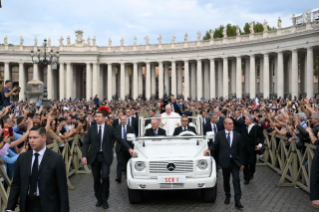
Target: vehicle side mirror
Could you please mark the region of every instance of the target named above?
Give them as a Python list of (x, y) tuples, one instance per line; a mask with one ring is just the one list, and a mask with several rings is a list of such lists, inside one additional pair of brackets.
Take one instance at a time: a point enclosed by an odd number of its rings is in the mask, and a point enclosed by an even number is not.
[(216, 134), (212, 131), (208, 131), (206, 134), (206, 139), (211, 140), (209, 139), (214, 139), (215, 135)]
[(134, 133), (130, 133), (128, 134), (127, 135), (127, 141), (131, 142), (135, 141), (135, 134)]

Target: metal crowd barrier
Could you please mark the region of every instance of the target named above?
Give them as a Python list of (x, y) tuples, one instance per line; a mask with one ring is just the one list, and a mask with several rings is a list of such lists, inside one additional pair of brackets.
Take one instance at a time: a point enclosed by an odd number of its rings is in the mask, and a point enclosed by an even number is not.
[[(59, 144), (55, 138), (52, 144), (47, 145), (47, 147), (57, 153), (61, 154), (65, 162), (68, 188), (71, 189), (76, 189), (72, 185), (69, 179), (72, 175), (76, 174), (87, 173), (91, 173), (91, 171), (87, 165), (82, 165), (82, 152), (79, 145), (79, 137), (84, 142), (85, 135), (78, 135), (69, 138), (64, 147), (62, 152), (60, 153)], [(0, 166), (0, 174), (4, 181), (7, 185), (7, 191), (4, 187), (2, 183), (0, 183), (0, 212), (4, 212), (6, 208), (10, 191), (12, 181), (10, 180), (2, 166)], [(73, 140), (72, 146), (70, 148), (69, 141)], [(19, 212), (19, 206), (14, 210)]]
[[(257, 157), (258, 161), (257, 165), (266, 165), (276, 171), (281, 177), (279, 181), (276, 185), (277, 187), (282, 186), (298, 186), (310, 194), (310, 182), (311, 166), (316, 146), (312, 144), (305, 143), (305, 151), (303, 152), (296, 147), (298, 140), (294, 138), (290, 143), (289, 147), (286, 146), (287, 142), (287, 138), (282, 136), (277, 135), (274, 137), (271, 136), (271, 133), (267, 133), (264, 129), (265, 142), (264, 140), (265, 151), (261, 159), (258, 154)], [(308, 172), (305, 165), (308, 160)], [(285, 180), (289, 180), (288, 184)]]

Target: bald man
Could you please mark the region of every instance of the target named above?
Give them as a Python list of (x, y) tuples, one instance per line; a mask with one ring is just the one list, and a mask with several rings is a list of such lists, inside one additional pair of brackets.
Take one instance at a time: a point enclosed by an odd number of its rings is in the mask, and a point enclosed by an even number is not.
[(225, 130), (218, 132), (215, 136), (215, 140), (208, 150), (204, 150), (204, 155), (209, 155), (209, 154), (213, 155), (218, 153), (219, 159), (219, 164), (222, 169), (223, 177), (223, 182), (226, 198), (224, 202), (225, 204), (229, 204), (231, 195), (230, 190), (229, 179), (230, 181), (230, 175), (232, 175), (234, 192), (235, 207), (239, 209), (243, 209), (243, 205), (240, 203), (241, 195), (242, 195), (240, 186), (239, 171), (244, 169), (244, 155), (241, 138), (241, 135), (233, 130), (233, 122), (229, 117), (224, 120), (224, 126)]
[(159, 127), (159, 120), (157, 119), (153, 119), (151, 122), (152, 128), (146, 130), (144, 137), (145, 136), (166, 136), (166, 131), (163, 129)]

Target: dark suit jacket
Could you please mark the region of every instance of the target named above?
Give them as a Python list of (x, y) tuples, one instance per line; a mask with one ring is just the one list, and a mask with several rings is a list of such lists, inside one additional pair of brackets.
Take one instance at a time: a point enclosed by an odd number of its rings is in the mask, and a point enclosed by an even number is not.
[[(118, 134), (114, 128), (106, 124), (105, 125), (103, 138), (102, 147), (103, 155), (108, 166), (112, 165), (113, 158), (113, 154), (114, 140), (115, 140), (121, 144), (121, 146), (128, 150), (129, 149), (131, 148), (126, 142), (122, 140), (121, 136)], [(95, 125), (89, 128), (87, 135), (86, 135), (82, 153), (83, 157), (87, 157), (87, 160), (88, 164), (92, 164), (94, 161), (97, 155), (99, 150), (98, 133), (98, 127)], [(89, 150), (88, 152), (89, 148), (90, 146), (90, 152)]]
[[(118, 134), (119, 134), (121, 138), (122, 136), (122, 132), (123, 128), (122, 125), (118, 125), (116, 128), (117, 135)], [(129, 126), (127, 126), (126, 131), (126, 136), (129, 133), (133, 133), (134, 135), (135, 131), (134, 128)], [(119, 152), (122, 148), (120, 147), (122, 147), (120, 143), (118, 141), (116, 144), (116, 152)], [(127, 140), (125, 141), (132, 149), (133, 147), (133, 143), (131, 142), (127, 142)]]
[(238, 120), (235, 118), (231, 117), (232, 121), (233, 119), (234, 127), (234, 131), (238, 132), (238, 133), (242, 134), (242, 133), (245, 128), (245, 122), (243, 118), (239, 118)]
[[(182, 126), (178, 126), (180, 127), (176, 127), (174, 131), (173, 136), (179, 135), (182, 131), (183, 133)], [(195, 133), (196, 134), (197, 134), (195, 128), (190, 126), (187, 126), (187, 131), (190, 131)]]
[(241, 139), (241, 135), (233, 130), (233, 138), (231, 146), (229, 146), (226, 136), (226, 134), (225, 130), (218, 132), (215, 137), (215, 142), (211, 145), (210, 149), (213, 156), (217, 153), (218, 154), (218, 158), (219, 164), (221, 168), (228, 168), (230, 165), (230, 155), (231, 155), (234, 161), (239, 167), (243, 165), (244, 165), (244, 156), (243, 149), (241, 145), (242, 144)]
[[(144, 136), (155, 136), (154, 132), (152, 128), (148, 129), (147, 129)], [(156, 136), (166, 136), (166, 131), (163, 129), (159, 127), (158, 130), (158, 135)]]
[[(305, 140), (305, 141), (310, 143), (310, 137), (308, 132), (299, 124), (298, 126), (297, 124), (297, 128), (299, 132)], [(318, 125), (312, 127), (312, 132), (313, 130), (314, 135), (317, 135), (319, 130), (319, 124), (316, 124)], [(302, 142), (304, 141), (302, 140), (301, 140)]]
[[(182, 116), (182, 113), (180, 109), (176, 103), (175, 101), (173, 104), (174, 109), (171, 110), (174, 111), (176, 113), (177, 113)], [(169, 104), (171, 104), (170, 102)]]
[[(208, 121), (204, 127), (204, 134), (205, 136), (208, 131), (213, 131), (210, 120), (209, 123)], [(217, 126), (217, 132), (225, 130), (219, 126), (217, 122), (215, 125)]]
[[(264, 141), (262, 131), (261, 132), (258, 125), (254, 125), (248, 134), (248, 126), (246, 126), (243, 130), (242, 136), (243, 146), (244, 148), (245, 146), (246, 150), (252, 153), (256, 152), (255, 151), (255, 146), (259, 144), (260, 142), (262, 145)], [(258, 139), (259, 137), (259, 141), (258, 143)]]
[[(312, 163), (311, 167), (310, 184), (310, 197), (311, 201), (314, 200), (319, 200), (319, 163), (319, 146), (317, 146), (315, 152)], [(315, 143), (315, 145), (319, 145), (319, 141), (318, 139)]]
[(117, 119), (119, 118), (115, 119), (112, 123), (113, 128), (116, 129), (116, 128), (119, 124), (119, 119)]
[[(131, 125), (134, 129), (136, 137), (138, 134), (138, 119), (134, 117), (131, 117), (131, 121), (132, 121)], [(128, 125), (128, 122), (127, 123)]]
[[(68, 190), (66, 174), (66, 170), (64, 161), (61, 155), (47, 148), (42, 159), (41, 163), (39, 167), (38, 177), (38, 186), (40, 194), (41, 204), (43, 211), (54, 212), (66, 212), (70, 211), (69, 205)], [(20, 196), (20, 211), (23, 212), (25, 211), (26, 199), (28, 195), (29, 185), (29, 177), (31, 174), (31, 169), (33, 152), (32, 150), (21, 154), (16, 161), (15, 166), (13, 180), (11, 187), (10, 194), (7, 207), (7, 210), (14, 210), (17, 204), (17, 201)]]
[(218, 131), (224, 130), (225, 129), (224, 126), (223, 121), (224, 123), (224, 118), (220, 116), (219, 115), (219, 120), (217, 121)]

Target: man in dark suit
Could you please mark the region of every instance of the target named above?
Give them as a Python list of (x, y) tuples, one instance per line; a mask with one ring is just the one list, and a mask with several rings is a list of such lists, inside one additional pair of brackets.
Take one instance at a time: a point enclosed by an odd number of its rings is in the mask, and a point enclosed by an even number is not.
[(120, 125), (121, 125), (121, 117), (123, 116), (123, 112), (118, 112), (118, 118), (113, 121), (112, 125), (115, 130), (117, 126)]
[(172, 112), (179, 113), (177, 114), (182, 115), (182, 113), (180, 109), (176, 103), (174, 95), (172, 95), (171, 94), (170, 99), (168, 103), (168, 105), (170, 105), (172, 109)]
[(243, 130), (245, 130), (245, 121), (243, 118), (242, 119), (240, 115), (241, 115), (240, 111), (235, 111), (233, 116), (235, 116), (230, 118), (233, 120), (234, 126), (234, 131), (239, 132), (237, 133), (242, 134)]
[[(247, 114), (245, 120), (246, 129), (243, 130), (242, 137), (245, 158), (244, 179), (244, 183), (245, 185), (249, 184), (249, 181), (253, 179), (253, 176), (255, 172), (256, 162), (256, 151), (259, 151), (263, 144), (263, 135), (259, 129), (258, 131), (258, 126), (253, 123), (254, 119), (254, 115)], [(257, 144), (257, 141), (259, 137), (261, 143)]]
[(215, 137), (215, 141), (209, 150), (204, 150), (204, 155), (210, 154), (214, 155), (217, 151), (219, 154), (219, 164), (222, 169), (223, 175), (223, 182), (226, 198), (224, 202), (225, 204), (229, 204), (231, 195), (230, 192), (230, 187), (229, 182), (230, 178), (230, 174), (232, 174), (233, 184), (235, 196), (234, 195), (235, 203), (235, 207), (239, 209), (243, 209), (243, 205), (240, 203), (241, 195), (242, 195), (240, 185), (239, 175), (239, 171), (244, 169), (243, 149), (241, 145), (242, 143), (240, 134), (234, 131), (233, 130), (233, 121), (229, 118), (224, 119), (224, 126), (225, 130), (218, 132)]
[(127, 121), (127, 125), (134, 128), (135, 134), (137, 137), (138, 135), (138, 120), (132, 116), (132, 114), (131, 109), (127, 109), (126, 111)]
[(200, 114), (201, 114), (200, 120), (203, 131), (204, 132), (205, 125), (211, 121), (207, 118), (206, 117), (207, 114), (205, 110), (202, 110)]
[(221, 113), (219, 109), (215, 108), (217, 109), (214, 109), (214, 114), (217, 115), (217, 126), (218, 126), (220, 130), (224, 130), (224, 124), (223, 126), (224, 118), (220, 116)]
[(158, 119), (153, 119), (151, 123), (152, 124), (152, 128), (146, 130), (144, 137), (145, 136), (166, 136), (166, 131), (163, 129), (159, 127), (159, 123)]
[[(147, 118), (154, 118), (156, 113), (157, 112), (153, 109), (150, 109), (149, 112), (149, 117)], [(151, 124), (151, 120), (153, 119), (149, 119), (145, 120), (145, 126), (148, 126), (146, 125)]]
[[(122, 176), (122, 172), (125, 171), (126, 173), (126, 165), (129, 160), (131, 157), (131, 156), (128, 151), (127, 151), (123, 148), (119, 142), (116, 143), (117, 164), (117, 176), (116, 181), (119, 183), (121, 183)], [(134, 128), (127, 125), (127, 117), (125, 116), (121, 116), (121, 125), (116, 126), (116, 130), (117, 134), (121, 135), (121, 137), (133, 150), (133, 143), (127, 141), (127, 134), (132, 133), (134, 134), (135, 133)]]
[[(91, 164), (94, 181), (94, 185), (95, 195), (98, 201), (96, 205), (99, 208), (103, 203), (103, 208), (107, 209), (109, 206), (107, 201), (109, 196), (109, 179), (110, 167), (112, 163), (113, 159), (113, 153), (114, 139), (121, 144), (121, 148), (125, 149), (129, 151), (131, 155), (136, 156), (137, 154), (121, 137), (114, 128), (106, 124), (106, 119), (107, 113), (104, 109), (96, 113), (96, 118), (97, 124), (90, 127), (86, 136), (83, 148), (83, 153), (82, 164)], [(102, 177), (102, 183), (100, 182)]]
[[(222, 131), (223, 131), (223, 127), (222, 129), (217, 123), (218, 116), (216, 114), (212, 113), (210, 117), (210, 122), (206, 123), (206, 125), (204, 127), (204, 135), (208, 134), (206, 133), (210, 131), (211, 131), (215, 133), (216, 136), (217, 132)], [(208, 145), (210, 146), (211, 145), (213, 141), (209, 141)]]
[(51, 211), (54, 212), (66, 212), (70, 211), (69, 204), (65, 164), (61, 155), (52, 151), (46, 147), (46, 130), (42, 127), (34, 127), (30, 129), (29, 136), (29, 142), (32, 150), (20, 155), (16, 162), (14, 172), (13, 181), (11, 187), (10, 194), (7, 207), (7, 211), (14, 211), (16, 207), (19, 197), (20, 199), (19, 205), (20, 207), (20, 211), (25, 212)]
[(196, 134), (197, 134), (195, 128), (190, 126), (188, 126), (188, 117), (184, 115), (183, 115), (181, 119), (181, 122), (182, 126), (176, 127), (174, 131), (173, 136), (177, 136), (178, 135), (182, 132), (186, 131), (190, 131)]

